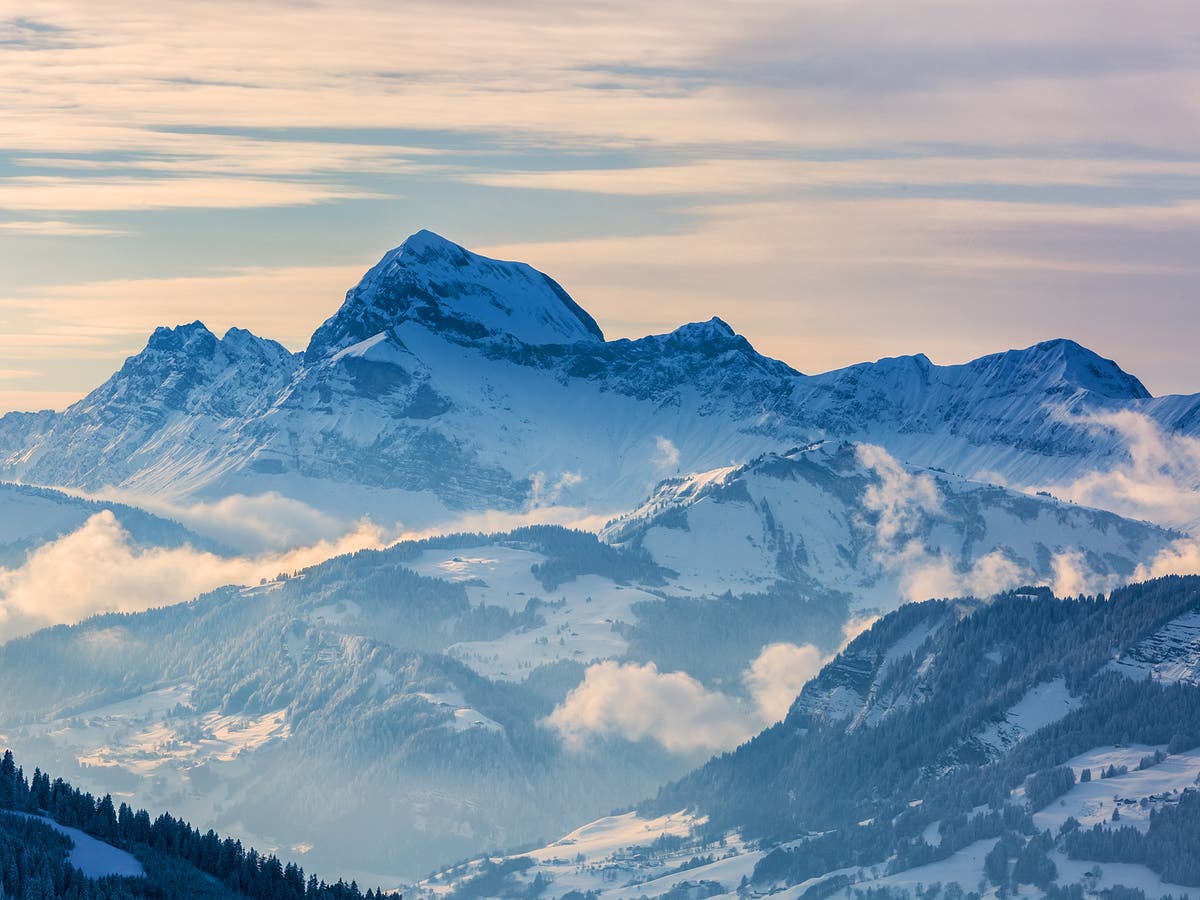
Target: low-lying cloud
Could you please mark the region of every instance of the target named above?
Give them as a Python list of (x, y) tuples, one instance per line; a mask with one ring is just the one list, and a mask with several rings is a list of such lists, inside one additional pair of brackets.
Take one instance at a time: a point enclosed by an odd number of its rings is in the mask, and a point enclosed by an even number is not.
[(868, 486), (863, 499), (864, 505), (877, 516), (869, 526), (874, 536), (876, 556), (885, 568), (896, 576), (902, 598), (909, 601), (961, 595), (988, 596), (1027, 582), (1032, 574), (998, 549), (974, 560), (965, 570), (945, 551), (932, 552), (918, 534), (943, 513), (942, 496), (936, 482), (928, 474), (911, 472), (881, 447), (862, 443), (856, 450), (859, 462), (876, 476), (877, 481)]
[(681, 754), (704, 753), (733, 748), (769, 725), (784, 718), (799, 692), (840, 650), (874, 622), (876, 617), (855, 617), (844, 626), (842, 645), (832, 654), (810, 644), (774, 643), (764, 647), (741, 676), (747, 695), (737, 696), (709, 689), (686, 672), (661, 672), (653, 663), (641, 664), (604, 661), (591, 666), (582, 681), (552, 713), (544, 724), (559, 732), (568, 747), (577, 750), (585, 746), (589, 737), (653, 740), (669, 751)]
[(1124, 452), (1124, 461), (1108, 469), (1091, 471), (1072, 481), (1044, 486), (1049, 492), (1080, 504), (1110, 510), (1121, 515), (1191, 531), (1200, 526), (1200, 439), (1167, 431), (1146, 414), (1130, 410), (1065, 417), (1069, 423), (1114, 437)]
[(272, 491), (256, 495), (234, 494), (209, 502), (182, 503), (162, 496), (110, 489), (93, 494), (81, 493), (84, 497), (136, 506), (179, 523), (199, 534), (246, 554), (253, 554), (294, 549), (320, 542), (335, 542), (349, 531), (369, 526), (350, 523), (321, 511), (301, 501)]
[(642, 665), (605, 661), (589, 667), (584, 679), (548, 717), (546, 724), (560, 732), (568, 746), (580, 748), (588, 736), (619, 737), (634, 741), (652, 739), (671, 752), (686, 753), (735, 746), (754, 731), (754, 714), (734, 698), (717, 691), (711, 691), (685, 672), (660, 672), (653, 662)]
[(23, 565), (13, 569), (0, 568), (0, 643), (47, 626), (75, 622), (101, 612), (133, 612), (190, 600), (198, 594), (226, 584), (251, 584), (321, 562), (335, 555), (385, 545), (386, 537), (378, 527), (366, 522), (337, 537), (288, 550), (234, 557), (223, 557), (186, 546), (174, 548), (140, 548), (110, 510), (105, 510), (90, 517), (80, 529), (30, 552)]

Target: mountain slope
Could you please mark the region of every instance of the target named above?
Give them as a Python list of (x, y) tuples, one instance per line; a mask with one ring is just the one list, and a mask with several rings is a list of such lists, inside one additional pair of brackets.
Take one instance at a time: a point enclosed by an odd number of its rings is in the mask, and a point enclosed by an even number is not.
[(1162, 635), (1175, 634), (1200, 611), (1200, 579), (1167, 578), (1121, 589), (1106, 597), (1062, 601), (1043, 591), (1020, 591), (989, 603), (940, 601), (907, 606), (876, 622), (805, 688), (785, 720), (664, 789), (635, 813), (598, 820), (539, 850), (469, 863), (420, 883), (413, 896), (470, 896), (477, 879), (490, 877), (491, 897), (523, 897), (535, 880), (551, 896), (572, 890), (616, 897), (852, 897), (868, 889), (883, 897), (1011, 893), (1019, 887), (1036, 897), (1074, 885), (1091, 891), (1126, 886), (1152, 896), (1200, 896), (1195, 837), (1200, 827), (1200, 794), (1193, 784), (1200, 764), (1200, 689), (1190, 680), (1114, 672), (1111, 663), (1151, 640), (1166, 657), (1195, 654), (1194, 644), (1167, 651)]
[(645, 503), (609, 524), (601, 534), (609, 542), (643, 548), (660, 564), (676, 572), (678, 589), (701, 595), (764, 590), (779, 582), (846, 593), (857, 607), (890, 609), (900, 601), (971, 593), (985, 596), (1026, 583), (1053, 584), (1068, 569), (1088, 582), (1111, 586), (1131, 577), (1139, 563), (1150, 561), (1179, 535), (1103, 512), (974, 482), (940, 471), (904, 466), (876, 446), (827, 443), (759, 457), (745, 465), (663, 481)]

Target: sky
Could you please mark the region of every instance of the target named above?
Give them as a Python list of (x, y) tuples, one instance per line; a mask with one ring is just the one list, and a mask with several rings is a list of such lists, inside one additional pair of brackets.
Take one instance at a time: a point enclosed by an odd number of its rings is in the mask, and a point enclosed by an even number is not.
[(0, 410), (62, 407), (85, 394), (141, 348), (153, 327), (202, 320), (218, 333), (235, 324), (299, 349), (370, 264), (422, 227), (489, 255), (527, 261), (555, 277), (612, 337), (633, 337), (720, 315), (762, 351), (809, 373), (911, 352), (948, 364), (1062, 335), (1076, 339), (1139, 376), (1153, 393), (1200, 392), (1193, 348), (1200, 345), (1195, 289), (1200, 247), (1200, 21), (1193, 2), (1107, 0), (895, 2), (741, 0), (427, 2), (0, 0)]

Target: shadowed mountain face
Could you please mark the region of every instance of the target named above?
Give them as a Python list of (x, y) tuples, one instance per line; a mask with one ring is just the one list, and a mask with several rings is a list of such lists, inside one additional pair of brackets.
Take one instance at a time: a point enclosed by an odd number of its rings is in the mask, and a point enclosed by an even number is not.
[(13, 414), (0, 419), (0, 477), (91, 489), (111, 485), (186, 498), (275, 491), (328, 511), (418, 523), (444, 520), (460, 510), (515, 509), (551, 502), (615, 512), (637, 503), (663, 476), (706, 470), (830, 437), (879, 443), (901, 459), (971, 477), (983, 473), (1021, 484), (1049, 483), (1081, 470), (1106, 469), (1126, 458), (1122, 438), (1086, 419), (1095, 413), (1141, 412), (1169, 432), (1191, 434), (1200, 429), (1197, 397), (1151, 398), (1135, 377), (1071, 341), (1057, 340), (955, 366), (936, 366), (923, 356), (889, 359), (810, 377), (761, 355), (720, 318), (637, 340), (605, 341), (597, 324), (552, 279), (523, 264), (489, 260), (424, 230), (410, 237), (369, 271), (300, 355), (236, 328), (220, 339), (199, 323), (156, 331), (145, 348), (107, 382), (63, 413)]

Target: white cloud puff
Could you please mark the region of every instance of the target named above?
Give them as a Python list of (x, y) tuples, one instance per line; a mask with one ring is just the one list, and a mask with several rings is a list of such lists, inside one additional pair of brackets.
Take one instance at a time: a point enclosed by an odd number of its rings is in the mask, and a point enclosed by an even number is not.
[(998, 549), (976, 559), (965, 570), (944, 551), (933, 552), (916, 535), (929, 520), (942, 514), (942, 498), (936, 482), (929, 475), (910, 472), (881, 447), (864, 444), (857, 447), (857, 455), (861, 464), (874, 473), (878, 480), (869, 486), (864, 495), (864, 505), (878, 516), (872, 526), (878, 557), (886, 569), (896, 575), (901, 595), (909, 601), (961, 595), (988, 596), (1029, 581), (1030, 573)]
[(1125, 455), (1123, 461), (1108, 469), (1089, 472), (1070, 482), (1046, 486), (1052, 493), (1081, 504), (1110, 510), (1127, 517), (1142, 519), (1191, 531), (1200, 525), (1200, 439), (1166, 431), (1147, 415), (1131, 410), (1068, 417), (1069, 422), (1112, 435)]
[(336, 555), (385, 543), (379, 528), (366, 523), (340, 536), (295, 549), (258, 555), (226, 558), (189, 547), (139, 549), (110, 510), (91, 516), (80, 529), (32, 551), (22, 566), (14, 569), (0, 569), (0, 641), (11, 639), (49, 625), (74, 622), (100, 612), (132, 612), (189, 600), (198, 594), (225, 584), (250, 584), (314, 564)]
[[(779, 642), (766, 645), (741, 676), (748, 696), (738, 697), (709, 689), (685, 672), (661, 673), (653, 663), (642, 665), (605, 661), (589, 667), (584, 679), (550, 715), (545, 724), (559, 732), (570, 748), (583, 748), (589, 736), (618, 737), (636, 741), (649, 739), (676, 753), (710, 752), (733, 748), (767, 726), (784, 718), (799, 692), (835, 655), (813, 646)], [(845, 624), (841, 649), (876, 621), (876, 616), (855, 617)]]
[(580, 747), (588, 736), (621, 737), (634, 741), (649, 739), (676, 753), (686, 753), (735, 746), (754, 731), (755, 719), (753, 713), (725, 694), (707, 689), (698, 681), (684, 672), (663, 673), (652, 663), (641, 665), (605, 661), (589, 667), (584, 679), (548, 717), (547, 724), (561, 733), (568, 746)]

